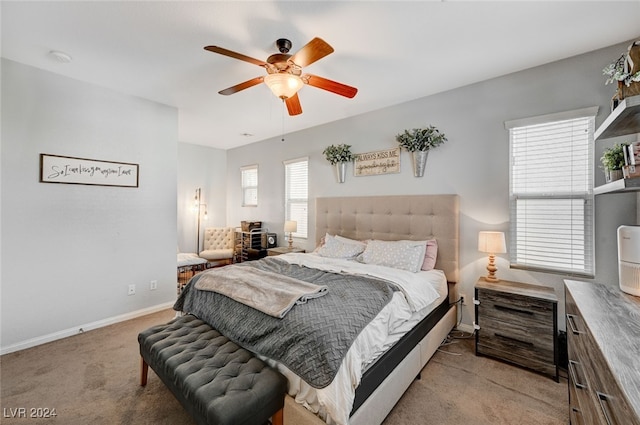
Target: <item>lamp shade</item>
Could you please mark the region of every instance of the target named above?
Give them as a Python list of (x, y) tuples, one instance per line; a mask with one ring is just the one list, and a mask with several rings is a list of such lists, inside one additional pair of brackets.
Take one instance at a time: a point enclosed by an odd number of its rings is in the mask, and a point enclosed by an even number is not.
[(297, 222), (295, 221), (285, 221), (284, 230), (286, 232), (292, 233), (297, 231)]
[(505, 236), (503, 232), (487, 231), (480, 231), (478, 238), (478, 250), (481, 252), (493, 254), (506, 252), (506, 247)]
[(286, 99), (293, 96), (301, 89), (304, 84), (302, 80), (299, 76), (287, 73), (273, 73), (265, 76), (263, 80), (266, 84), (276, 96), (282, 99)]

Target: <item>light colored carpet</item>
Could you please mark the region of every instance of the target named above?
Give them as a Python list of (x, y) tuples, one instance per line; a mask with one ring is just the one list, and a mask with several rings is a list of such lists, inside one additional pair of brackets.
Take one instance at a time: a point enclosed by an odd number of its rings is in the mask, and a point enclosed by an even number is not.
[[(144, 388), (139, 386), (139, 351), (136, 334), (148, 327), (171, 320), (175, 312), (164, 311), (0, 357), (0, 422), (4, 425), (57, 424), (84, 425), (147, 424), (194, 425), (193, 421), (159, 379), (150, 370), (148, 385)], [(442, 350), (462, 354), (458, 356), (439, 352), (425, 368), (421, 379), (415, 381), (385, 421), (385, 425), (449, 424), (464, 425), (504, 425), (568, 424), (567, 385), (565, 380), (558, 382), (493, 360), (474, 356), (472, 340), (458, 340)], [(57, 416), (50, 419), (28, 418), (31, 408), (55, 409)], [(25, 408), (27, 418), (11, 417), (20, 408)]]
[(450, 425), (564, 425), (569, 422), (568, 411), (568, 390), (566, 378), (557, 383), (550, 378), (491, 359), (474, 355), (474, 344), (472, 339), (456, 339), (452, 344), (442, 347), (424, 368), (420, 380), (415, 380), (384, 422), (383, 425), (408, 425), (427, 424)]

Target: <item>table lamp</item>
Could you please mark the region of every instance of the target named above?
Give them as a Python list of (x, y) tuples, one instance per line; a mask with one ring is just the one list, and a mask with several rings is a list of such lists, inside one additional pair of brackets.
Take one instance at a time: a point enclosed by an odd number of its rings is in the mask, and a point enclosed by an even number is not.
[(285, 233), (289, 232), (289, 237), (288, 241), (289, 249), (292, 249), (292, 245), (293, 241), (292, 237), (292, 233), (297, 231), (297, 222), (295, 221), (285, 221), (284, 230)]
[(478, 251), (490, 254), (489, 255), (489, 261), (487, 266), (488, 274), (485, 278), (486, 281), (492, 282), (496, 282), (500, 280), (496, 276), (497, 267), (495, 265), (495, 253), (505, 253), (506, 249), (505, 236), (503, 232), (487, 231), (480, 231), (478, 238)]

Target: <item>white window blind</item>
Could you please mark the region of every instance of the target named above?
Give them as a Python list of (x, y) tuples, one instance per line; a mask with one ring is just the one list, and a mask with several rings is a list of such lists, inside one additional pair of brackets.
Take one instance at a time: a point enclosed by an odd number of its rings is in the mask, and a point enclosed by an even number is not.
[(594, 122), (597, 107), (583, 110), (505, 123), (510, 135), (510, 155), (511, 159), (510, 176), (510, 258), (512, 267), (590, 276), (594, 275), (593, 243), (593, 174)]
[(285, 168), (285, 220), (292, 220), (297, 222), (297, 231), (293, 233), (293, 237), (304, 238), (308, 238), (308, 158), (302, 158), (284, 162)]
[(252, 165), (250, 166), (242, 167), (241, 170), (242, 202), (242, 206), (257, 206), (258, 202), (258, 165)]

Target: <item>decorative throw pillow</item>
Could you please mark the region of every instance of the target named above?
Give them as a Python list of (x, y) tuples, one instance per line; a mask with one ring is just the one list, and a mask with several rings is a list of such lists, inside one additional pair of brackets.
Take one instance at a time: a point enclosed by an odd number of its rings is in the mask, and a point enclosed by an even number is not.
[(421, 270), (428, 271), (434, 269), (437, 258), (437, 253), (438, 249), (437, 240), (432, 239), (426, 241), (426, 250), (424, 260), (422, 265)]
[(364, 251), (366, 245), (363, 243), (352, 243), (358, 241), (345, 242), (331, 235), (326, 234), (324, 239), (325, 239), (324, 245), (317, 249), (317, 253), (324, 257), (349, 259), (354, 258)]
[(380, 265), (415, 272), (419, 271), (424, 261), (426, 249), (426, 241), (411, 241), (407, 240), (397, 241), (387, 241), (371, 240), (366, 244), (366, 248), (359, 258), (363, 263)]

